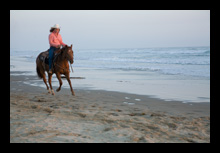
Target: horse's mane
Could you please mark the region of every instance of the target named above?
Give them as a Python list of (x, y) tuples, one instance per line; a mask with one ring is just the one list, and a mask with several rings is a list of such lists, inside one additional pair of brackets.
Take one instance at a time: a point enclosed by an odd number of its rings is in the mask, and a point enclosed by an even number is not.
[(68, 48), (67, 44), (66, 46), (65, 46), (62, 48), (55, 51), (54, 60), (55, 63), (59, 57), (61, 61), (63, 58), (63, 56), (62, 56), (66, 48)]
[(67, 46), (64, 47), (55, 51), (55, 54), (58, 54), (63, 52), (67, 47)]

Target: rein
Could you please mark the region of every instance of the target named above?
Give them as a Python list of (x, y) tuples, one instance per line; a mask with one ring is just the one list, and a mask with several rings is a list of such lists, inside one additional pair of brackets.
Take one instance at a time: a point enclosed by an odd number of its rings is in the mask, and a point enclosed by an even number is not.
[(74, 72), (71, 64), (70, 64), (70, 60), (69, 62), (70, 66), (71, 66), (72, 74)]

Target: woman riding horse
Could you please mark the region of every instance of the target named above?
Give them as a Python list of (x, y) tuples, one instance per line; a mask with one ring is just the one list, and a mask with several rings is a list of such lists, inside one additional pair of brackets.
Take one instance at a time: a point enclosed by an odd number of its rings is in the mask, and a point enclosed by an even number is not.
[[(49, 52), (49, 67), (46, 63), (45, 65), (45, 62), (47, 51), (42, 52), (37, 56), (36, 61), (36, 69), (38, 77), (43, 79), (49, 93), (53, 92), (52, 93), (52, 95), (55, 95), (53, 89), (52, 84), (51, 82), (53, 73), (55, 73), (60, 85), (58, 89), (57, 87), (57, 92), (61, 90), (62, 82), (61, 78), (61, 74), (64, 74), (70, 86), (70, 89), (72, 93), (72, 95), (75, 95), (74, 91), (73, 91), (70, 78), (69, 63), (73, 64), (73, 54), (72, 45), (70, 46), (67, 45), (62, 42), (62, 38), (60, 34), (59, 35), (60, 28), (58, 24), (55, 24), (54, 27), (51, 27), (49, 38), (50, 47)], [(50, 87), (47, 85), (46, 74), (45, 76), (45, 71), (49, 72), (48, 73), (48, 80)], [(55, 51), (56, 50), (57, 50), (57, 54), (55, 59), (53, 61), (53, 54)], [(53, 63), (54, 67), (52, 72), (52, 61), (55, 63)], [(61, 49), (59, 49), (62, 44), (63, 48)]]
[(50, 30), (51, 34), (49, 36), (49, 42), (50, 46), (49, 53), (49, 73), (52, 74), (52, 63), (54, 52), (55, 50), (59, 49), (61, 45), (63, 46), (67, 46), (65, 45), (67, 44), (63, 43), (61, 35), (59, 34), (60, 30), (60, 26), (57, 24), (56, 23), (53, 27), (52, 26)]

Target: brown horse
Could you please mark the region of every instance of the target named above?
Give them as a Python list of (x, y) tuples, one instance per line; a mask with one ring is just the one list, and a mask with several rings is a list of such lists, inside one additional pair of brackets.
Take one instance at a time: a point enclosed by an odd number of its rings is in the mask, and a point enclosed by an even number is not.
[[(43, 80), (46, 86), (49, 93), (51, 93), (52, 91), (52, 95), (55, 95), (51, 84), (52, 75), (55, 73), (57, 78), (59, 81), (59, 88), (55, 91), (60, 91), (62, 85), (61, 74), (64, 74), (70, 86), (70, 88), (73, 96), (74, 95), (75, 95), (74, 91), (73, 91), (70, 79), (69, 63), (68, 62), (69, 60), (72, 65), (73, 61), (73, 55), (72, 44), (70, 47), (66, 45), (66, 46), (61, 49), (56, 50), (55, 53), (58, 55), (53, 57), (55, 57), (54, 61), (54, 65), (52, 69), (53, 72), (52, 74), (48, 73), (49, 71), (49, 65), (45, 64), (44, 59), (43, 61), (42, 58), (45, 59), (46, 58), (46, 54), (48, 54), (48, 51), (42, 52), (40, 53), (36, 59), (36, 70), (39, 78), (43, 78)], [(47, 71), (48, 75), (48, 79), (50, 87), (49, 89), (49, 86), (47, 84), (46, 78), (45, 71)], [(50, 91), (51, 88), (51, 92)]]

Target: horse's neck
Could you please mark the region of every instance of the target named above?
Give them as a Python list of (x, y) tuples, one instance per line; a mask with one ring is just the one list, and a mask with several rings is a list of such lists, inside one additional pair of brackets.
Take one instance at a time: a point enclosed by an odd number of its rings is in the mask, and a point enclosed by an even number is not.
[(60, 53), (57, 58), (56, 62), (59, 63), (68, 63), (68, 61), (65, 57), (63, 52), (62, 54)]

